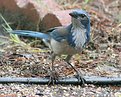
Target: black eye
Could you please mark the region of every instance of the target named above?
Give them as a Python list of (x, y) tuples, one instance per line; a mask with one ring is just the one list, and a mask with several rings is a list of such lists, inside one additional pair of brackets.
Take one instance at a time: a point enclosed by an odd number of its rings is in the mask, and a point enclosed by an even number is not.
[(86, 16), (83, 14), (81, 14), (80, 17), (83, 18)]

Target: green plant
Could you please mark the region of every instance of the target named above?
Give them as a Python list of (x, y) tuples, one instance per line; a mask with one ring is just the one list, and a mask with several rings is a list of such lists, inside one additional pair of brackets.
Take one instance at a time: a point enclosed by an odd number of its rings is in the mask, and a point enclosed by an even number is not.
[(0, 16), (5, 23), (4, 26), (2, 23), (2, 25), (6, 32), (8, 32), (10, 36), (10, 40), (16, 43), (20, 43), (25, 44), (25, 43), (21, 41), (17, 35), (9, 33), (13, 30), (12, 29), (7, 22), (2, 15), (1, 13)]
[(85, 5), (86, 4), (94, 0), (84, 0)]

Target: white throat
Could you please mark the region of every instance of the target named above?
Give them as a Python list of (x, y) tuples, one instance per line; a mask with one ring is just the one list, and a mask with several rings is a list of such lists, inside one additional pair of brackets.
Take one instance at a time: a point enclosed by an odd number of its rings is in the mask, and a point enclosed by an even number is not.
[(80, 50), (81, 49), (83, 48), (86, 42), (87, 37), (86, 36), (86, 30), (83, 26), (82, 24), (79, 26), (73, 26), (71, 30), (72, 34), (72, 38), (73, 36), (72, 40), (73, 39), (75, 44), (75, 48)]

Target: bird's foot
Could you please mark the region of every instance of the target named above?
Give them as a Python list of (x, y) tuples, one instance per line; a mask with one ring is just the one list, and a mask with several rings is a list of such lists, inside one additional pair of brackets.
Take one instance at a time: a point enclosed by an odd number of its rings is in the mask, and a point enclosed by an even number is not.
[(58, 76), (57, 72), (51, 71), (49, 81), (48, 83), (49, 85), (52, 84), (54, 85), (57, 81), (58, 80)]
[(77, 75), (76, 76), (77, 80), (78, 78), (78, 83), (82, 83), (82, 86), (84, 86), (85, 82), (85, 80), (82, 75), (81, 72), (78, 71), (72, 64), (67, 61), (68, 64), (73, 68)]
[(78, 79), (78, 83), (82, 83), (82, 86), (84, 86), (85, 82), (85, 80), (83, 76), (78, 72), (77, 73), (76, 78)]

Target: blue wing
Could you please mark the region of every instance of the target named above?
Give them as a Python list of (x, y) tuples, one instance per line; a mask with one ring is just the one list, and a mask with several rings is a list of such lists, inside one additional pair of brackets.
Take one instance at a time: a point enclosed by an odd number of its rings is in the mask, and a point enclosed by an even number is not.
[(63, 40), (67, 41), (68, 39), (69, 30), (68, 27), (60, 27), (54, 30), (50, 33), (49, 33), (51, 37), (57, 41), (61, 42)]

